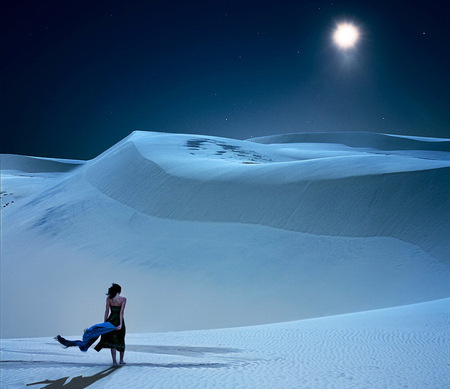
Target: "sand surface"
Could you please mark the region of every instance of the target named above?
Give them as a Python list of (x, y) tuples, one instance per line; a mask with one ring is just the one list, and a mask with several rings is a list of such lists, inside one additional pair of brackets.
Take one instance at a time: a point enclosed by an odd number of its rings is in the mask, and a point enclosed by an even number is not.
[(4, 388), (23, 388), (31, 384), (36, 388), (53, 387), (88, 388), (186, 388), (253, 388), (257, 389), (290, 388), (378, 388), (443, 389), (448, 384), (449, 314), (450, 298), (426, 303), (338, 316), (260, 326), (213, 330), (127, 335), (126, 366), (110, 370), (110, 357), (107, 349), (99, 353), (91, 349), (85, 354), (76, 349), (63, 349), (51, 338), (12, 339), (2, 341), (2, 373), (1, 382)]

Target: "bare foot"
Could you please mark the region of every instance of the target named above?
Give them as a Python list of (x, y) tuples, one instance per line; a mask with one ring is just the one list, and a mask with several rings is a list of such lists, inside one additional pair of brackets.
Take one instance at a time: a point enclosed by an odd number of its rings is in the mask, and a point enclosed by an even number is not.
[(125, 365), (127, 363), (123, 361), (120, 361), (121, 366), (122, 365)]

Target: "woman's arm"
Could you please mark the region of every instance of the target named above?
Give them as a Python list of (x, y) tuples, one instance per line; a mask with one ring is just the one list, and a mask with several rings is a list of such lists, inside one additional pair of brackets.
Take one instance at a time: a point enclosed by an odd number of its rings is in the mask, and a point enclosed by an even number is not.
[(122, 328), (123, 322), (123, 316), (126, 304), (126, 298), (123, 298), (123, 302), (121, 306), (120, 317), (120, 323), (118, 327), (117, 326), (117, 330), (120, 330)]
[(109, 312), (109, 300), (107, 296), (106, 301), (106, 305), (104, 317), (104, 322), (106, 322), (108, 318)]

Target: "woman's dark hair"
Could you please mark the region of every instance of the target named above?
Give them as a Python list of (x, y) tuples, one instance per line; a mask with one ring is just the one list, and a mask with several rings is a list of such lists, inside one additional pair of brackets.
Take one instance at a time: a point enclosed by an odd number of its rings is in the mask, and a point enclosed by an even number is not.
[(113, 283), (111, 287), (108, 289), (108, 293), (107, 294), (109, 299), (111, 299), (115, 297), (118, 293), (121, 293), (121, 286), (117, 284)]

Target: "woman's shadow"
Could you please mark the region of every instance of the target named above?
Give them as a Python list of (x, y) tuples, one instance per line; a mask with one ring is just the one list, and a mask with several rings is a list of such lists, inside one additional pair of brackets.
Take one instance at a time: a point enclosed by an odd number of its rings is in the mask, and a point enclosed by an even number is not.
[(42, 384), (49, 384), (42, 388), (60, 389), (58, 388), (69, 389), (83, 389), (109, 375), (122, 366), (114, 366), (93, 375), (85, 377), (81, 376), (73, 377), (67, 384), (66, 382), (69, 377), (64, 377), (60, 379), (54, 380), (47, 380), (39, 382), (32, 383), (25, 385), (28, 386)]

